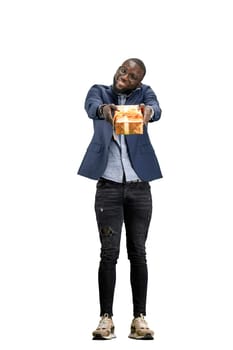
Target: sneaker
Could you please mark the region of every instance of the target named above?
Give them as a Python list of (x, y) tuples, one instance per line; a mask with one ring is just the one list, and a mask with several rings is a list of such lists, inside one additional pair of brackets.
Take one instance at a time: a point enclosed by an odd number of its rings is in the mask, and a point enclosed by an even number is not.
[(147, 323), (145, 319), (144, 318), (143, 314), (141, 314), (140, 317), (134, 318), (131, 324), (131, 331), (129, 337), (129, 338), (145, 340), (153, 340), (154, 332), (149, 328)]
[(112, 320), (107, 313), (102, 316), (98, 326), (96, 330), (92, 332), (93, 338), (93, 340), (108, 340), (112, 339), (116, 337), (114, 333), (114, 325)]

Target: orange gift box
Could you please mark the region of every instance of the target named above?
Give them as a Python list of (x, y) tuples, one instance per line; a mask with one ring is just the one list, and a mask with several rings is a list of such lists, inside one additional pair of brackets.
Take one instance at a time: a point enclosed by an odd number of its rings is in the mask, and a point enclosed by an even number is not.
[(114, 126), (116, 134), (122, 134), (126, 135), (135, 134), (143, 134), (143, 116), (140, 107), (137, 105), (119, 105), (117, 106), (118, 110), (115, 111), (114, 118)]

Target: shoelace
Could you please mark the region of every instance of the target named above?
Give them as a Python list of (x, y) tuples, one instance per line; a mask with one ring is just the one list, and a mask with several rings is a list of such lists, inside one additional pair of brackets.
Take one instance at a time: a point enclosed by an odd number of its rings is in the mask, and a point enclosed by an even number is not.
[(140, 328), (148, 328), (148, 324), (147, 324), (146, 320), (145, 320), (143, 315), (140, 315), (140, 317), (138, 317), (135, 321), (138, 325)]
[(108, 319), (108, 315), (104, 315), (102, 319), (101, 319), (99, 323), (98, 328), (107, 328), (106, 325), (107, 327)]

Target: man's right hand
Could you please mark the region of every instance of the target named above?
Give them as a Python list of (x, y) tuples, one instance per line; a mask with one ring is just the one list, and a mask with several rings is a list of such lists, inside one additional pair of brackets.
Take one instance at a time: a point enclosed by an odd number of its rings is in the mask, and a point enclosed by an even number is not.
[(114, 113), (117, 109), (117, 106), (114, 104), (107, 104), (100, 106), (100, 111), (101, 115), (104, 119), (112, 124), (113, 124), (113, 119)]

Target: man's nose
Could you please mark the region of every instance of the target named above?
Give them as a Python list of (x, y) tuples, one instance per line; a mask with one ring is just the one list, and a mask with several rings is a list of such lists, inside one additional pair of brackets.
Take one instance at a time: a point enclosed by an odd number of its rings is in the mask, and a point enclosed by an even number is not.
[(129, 74), (127, 73), (123, 74), (121, 76), (122, 81), (123, 80), (128, 80), (128, 78)]

